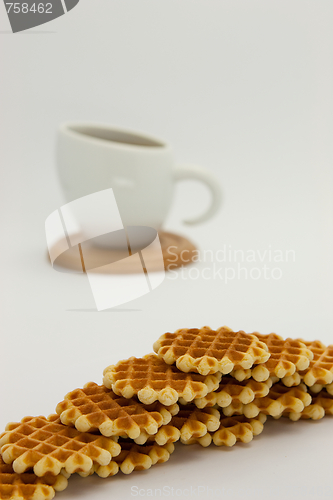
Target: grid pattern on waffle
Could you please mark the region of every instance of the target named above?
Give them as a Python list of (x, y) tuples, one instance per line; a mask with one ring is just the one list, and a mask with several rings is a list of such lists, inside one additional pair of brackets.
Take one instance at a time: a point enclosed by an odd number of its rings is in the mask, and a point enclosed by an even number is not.
[(167, 423), (171, 420), (172, 415), (178, 411), (178, 406), (174, 405), (167, 408), (157, 402), (147, 406), (134, 399), (127, 399), (117, 395), (111, 390), (102, 385), (98, 385), (92, 382), (85, 385), (83, 389), (77, 389), (67, 394), (64, 400), (56, 406), (56, 411), (60, 416), (62, 423), (69, 425), (73, 425), (82, 432), (93, 431), (97, 429), (105, 436), (114, 436), (125, 435), (133, 439), (139, 437), (140, 433), (143, 431), (149, 434), (155, 434), (160, 426)]
[(264, 424), (267, 418), (264, 414), (259, 414), (255, 419), (248, 419), (243, 415), (231, 417), (225, 417), (222, 413), (221, 415), (219, 428), (214, 432), (207, 432), (207, 434), (202, 437), (194, 437), (186, 441), (182, 440), (183, 444), (192, 444), (197, 443), (205, 447), (210, 445), (212, 442), (217, 446), (226, 446), (230, 447), (235, 445), (238, 442), (248, 443), (252, 441), (253, 437), (260, 434), (263, 430)]
[(313, 358), (310, 363), (309, 368), (299, 373), (303, 381), (307, 386), (311, 387), (318, 384), (324, 386), (332, 384), (333, 380), (333, 345), (326, 346), (319, 341), (309, 342), (302, 340), (311, 351), (313, 354)]
[(256, 332), (253, 334), (267, 345), (270, 356), (267, 361), (249, 370), (245, 370), (240, 366), (236, 366), (233, 372), (233, 376), (240, 381), (251, 377), (258, 381), (262, 381), (266, 380), (270, 377), (279, 377), (277, 378), (291, 377), (297, 372), (308, 368), (313, 355), (312, 351), (299, 339), (295, 340), (289, 338), (284, 340), (282, 337), (273, 333), (268, 335), (262, 335)]
[(217, 374), (204, 376), (196, 373), (184, 373), (180, 371), (174, 366), (167, 364), (155, 354), (149, 354), (141, 358), (132, 357), (126, 360), (121, 361), (117, 364), (109, 367), (104, 370), (104, 385), (112, 388), (114, 392), (126, 398), (137, 396), (142, 403), (149, 404), (157, 400), (166, 405), (175, 404), (181, 396), (187, 403), (198, 397), (202, 397), (211, 392), (217, 388), (221, 378), (221, 374)]
[(310, 405), (312, 400), (311, 396), (307, 391), (306, 385), (302, 384), (298, 387), (288, 388), (280, 382), (273, 385), (267, 397), (259, 398), (248, 404), (245, 404), (234, 402), (226, 408), (221, 409), (226, 416), (240, 415), (244, 415), (248, 418), (254, 418), (260, 413), (278, 418), (287, 413), (303, 411), (305, 407)]
[(272, 383), (271, 378), (264, 382), (258, 382), (254, 380), (247, 380), (243, 382), (239, 382), (230, 376), (224, 376), (221, 381), (218, 388), (204, 397), (195, 399), (194, 404), (199, 408), (212, 407), (216, 405), (223, 408), (229, 406), (233, 401), (247, 404), (251, 402), (256, 398), (264, 397), (268, 395)]
[(112, 460), (108, 466), (101, 466), (95, 465), (88, 474), (96, 473), (101, 477), (109, 477), (117, 474), (119, 470), (125, 474), (129, 474), (134, 471), (143, 470), (147, 470), (153, 465), (166, 462), (174, 450), (174, 445), (170, 443), (163, 446), (160, 446), (155, 443), (142, 445), (138, 445), (132, 442), (120, 440), (121, 451), (119, 455)]
[(11, 465), (5, 463), (0, 455), (0, 499), (17, 499), (34, 500), (37, 498), (41, 500), (51, 500), (54, 496), (56, 491), (63, 491), (67, 486), (67, 479), (61, 474), (57, 476), (47, 475), (41, 478), (30, 472), (19, 474), (15, 473)]
[(237, 366), (247, 369), (251, 368), (253, 364), (266, 362), (269, 356), (266, 345), (255, 337), (242, 331), (236, 332), (227, 327), (221, 327), (215, 331), (206, 326), (200, 329), (182, 329), (178, 330), (174, 333), (167, 333), (161, 336), (154, 344), (154, 351), (168, 364), (176, 364), (179, 369), (184, 372), (194, 371), (205, 375), (220, 372), (223, 374), (228, 374)]
[(82, 433), (74, 428), (63, 425), (57, 415), (51, 415), (48, 419), (44, 417), (24, 417), (20, 423), (11, 423), (6, 426), (6, 431), (0, 437), (1, 456), (6, 464), (12, 464), (14, 471), (20, 474), (32, 468), (35, 474), (40, 477), (48, 474), (59, 475), (63, 468), (69, 475), (76, 472), (90, 470), (95, 462), (101, 465), (106, 465), (110, 462), (112, 457), (120, 453), (120, 447), (113, 439), (89, 433)]

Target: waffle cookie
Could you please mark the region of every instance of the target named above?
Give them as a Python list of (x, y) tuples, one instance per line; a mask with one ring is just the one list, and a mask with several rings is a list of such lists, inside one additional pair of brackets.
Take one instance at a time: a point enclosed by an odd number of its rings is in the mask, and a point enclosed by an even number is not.
[(88, 474), (79, 474), (85, 476), (94, 473), (104, 478), (112, 476), (118, 473), (119, 470), (125, 474), (129, 474), (134, 471), (143, 470), (147, 470), (153, 465), (166, 462), (174, 450), (174, 445), (171, 443), (161, 446), (153, 443), (142, 445), (138, 445), (130, 441), (126, 441), (120, 440), (121, 452), (117, 457), (113, 458), (109, 465), (105, 466), (100, 466), (95, 464)]
[[(241, 382), (237, 381), (232, 377), (227, 375), (223, 377), (217, 389), (206, 396), (202, 398), (198, 398), (194, 400), (194, 404), (199, 408), (212, 407), (216, 405), (223, 408), (228, 406), (233, 402), (239, 402), (245, 404), (251, 403), (254, 399), (264, 397), (268, 395), (272, 383), (271, 378), (264, 382), (257, 382), (252, 379)], [(184, 403), (181, 399), (180, 403)]]
[(303, 340), (303, 341), (311, 351), (314, 356), (308, 369), (300, 372), (300, 375), (303, 381), (307, 386), (311, 387), (315, 385), (319, 386), (324, 386), (332, 384), (333, 380), (333, 345), (326, 346), (319, 341), (309, 342)]
[(19, 474), (23, 473), (31, 468), (39, 478), (48, 474), (58, 475), (63, 470), (69, 474), (89, 471), (95, 463), (102, 465), (108, 465), (112, 458), (120, 453), (121, 448), (112, 438), (86, 433), (82, 433), (75, 429), (62, 424), (58, 415), (51, 415), (48, 419), (44, 417), (24, 417), (20, 423), (9, 423), (6, 427), (6, 432), (0, 435), (1, 454), (5, 463), (12, 464), (14, 471)]
[(321, 392), (324, 388), (327, 392), (327, 393), (333, 396), (333, 383), (327, 385), (317, 384), (316, 384), (310, 387), (312, 393), (317, 394)]
[(324, 387), (333, 395), (333, 345), (327, 346), (327, 347), (320, 341), (306, 341), (302, 339), (297, 339), (305, 344), (313, 353), (313, 358), (310, 362), (309, 367), (305, 370), (299, 372), (295, 372), (293, 375), (284, 377), (281, 381), (288, 387), (299, 385), (303, 381), (306, 385), (310, 387), (313, 392), (319, 393)]
[(223, 374), (228, 374), (237, 366), (246, 369), (251, 368), (254, 364), (266, 362), (269, 357), (266, 344), (259, 340), (253, 335), (249, 335), (242, 331), (236, 332), (227, 327), (221, 327), (215, 331), (206, 326), (200, 329), (182, 329), (178, 330), (174, 333), (167, 333), (161, 336), (154, 344), (153, 348), (160, 358), (170, 365), (176, 363), (177, 368), (183, 372), (197, 372), (203, 375), (213, 374), (219, 372)]
[(134, 439), (134, 442), (139, 445), (147, 444), (147, 442), (151, 444), (154, 442), (161, 446), (170, 443), (174, 443), (180, 440), (180, 432), (178, 428), (173, 425), (171, 420), (170, 424), (165, 425), (161, 426), (157, 433), (153, 435), (149, 435), (143, 431), (138, 438)]
[(208, 431), (215, 431), (218, 429), (220, 422), (220, 414), (218, 410), (211, 408), (199, 409), (193, 404), (188, 404), (185, 406), (181, 406), (178, 414), (173, 417), (169, 425), (162, 427), (154, 438), (156, 442), (160, 445), (181, 440), (187, 441), (192, 438), (199, 438), (207, 434)]
[(180, 397), (189, 402), (196, 398), (203, 397), (217, 388), (221, 378), (221, 374), (209, 375), (205, 376), (198, 374), (189, 374), (181, 372), (175, 367), (167, 364), (155, 354), (149, 354), (141, 358), (131, 357), (105, 369), (103, 382), (106, 387), (111, 388), (116, 393), (126, 398), (130, 398), (136, 395), (143, 404), (150, 404), (157, 400), (166, 405), (171, 405), (177, 402)]
[(318, 420), (322, 418), (326, 415), (333, 415), (333, 395), (328, 394), (326, 390), (322, 390), (319, 394), (313, 396), (312, 402), (309, 406), (305, 407), (302, 412), (291, 412), (286, 414), (291, 420), (296, 421), (300, 419), (307, 419)]
[(61, 474), (56, 476), (48, 474), (41, 478), (30, 472), (26, 472), (22, 474), (17, 474), (13, 469), (11, 465), (5, 463), (0, 455), (0, 500), (51, 500), (54, 496), (56, 491), (62, 491), (66, 488), (68, 483), (66, 478)]
[(67, 394), (64, 400), (57, 405), (56, 411), (60, 416), (62, 423), (66, 425), (74, 425), (80, 432), (95, 431), (98, 429), (104, 436), (117, 436), (124, 435), (133, 439), (138, 438), (140, 433), (155, 434), (161, 425), (166, 424), (170, 421), (173, 415), (179, 411), (178, 405), (173, 405), (166, 407), (158, 402), (146, 406), (134, 399), (127, 399), (120, 397), (111, 390), (102, 385), (98, 385), (92, 382), (85, 385), (83, 389), (77, 389)]
[(307, 387), (303, 384), (297, 387), (288, 388), (280, 382), (273, 385), (269, 392), (268, 396), (262, 398), (258, 398), (249, 404), (245, 404), (234, 402), (226, 408), (223, 408), (223, 412), (226, 416), (243, 415), (249, 418), (254, 418), (260, 413), (276, 417), (280, 417), (283, 413), (302, 412), (306, 406), (310, 405), (312, 400), (311, 395), (307, 393)]
[(253, 334), (267, 345), (270, 355), (269, 359), (265, 362), (246, 370), (240, 366), (235, 367), (232, 374), (236, 379), (241, 381), (251, 377), (257, 381), (264, 381), (271, 377), (276, 377), (279, 379), (292, 376), (297, 372), (308, 368), (313, 357), (313, 352), (300, 340), (294, 340), (289, 338), (285, 340), (281, 337), (273, 333), (268, 335), (262, 335), (256, 332)]
[(197, 443), (204, 447), (209, 446), (212, 442), (217, 446), (226, 446), (230, 447), (235, 445), (238, 442), (249, 443), (254, 437), (262, 432), (264, 424), (267, 418), (264, 414), (260, 413), (255, 419), (249, 419), (242, 415), (231, 417), (226, 417), (221, 413), (220, 426), (215, 432), (207, 432), (203, 437), (193, 437), (186, 441), (182, 440), (182, 444), (192, 444)]

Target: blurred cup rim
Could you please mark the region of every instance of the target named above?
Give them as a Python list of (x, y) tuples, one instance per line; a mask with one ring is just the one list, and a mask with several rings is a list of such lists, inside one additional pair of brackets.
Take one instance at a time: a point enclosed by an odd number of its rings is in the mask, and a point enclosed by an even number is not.
[(156, 137), (146, 133), (103, 123), (96, 122), (76, 121), (67, 121), (60, 124), (58, 128), (59, 133), (64, 134), (77, 140), (97, 145), (126, 150), (149, 151), (154, 153), (172, 149), (170, 144)]

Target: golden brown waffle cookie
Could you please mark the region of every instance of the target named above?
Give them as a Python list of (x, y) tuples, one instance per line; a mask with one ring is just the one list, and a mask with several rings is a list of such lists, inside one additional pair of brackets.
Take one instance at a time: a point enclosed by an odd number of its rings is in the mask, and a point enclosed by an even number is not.
[(246, 370), (240, 366), (235, 367), (232, 374), (236, 379), (241, 381), (251, 377), (258, 381), (264, 381), (271, 377), (283, 378), (292, 376), (297, 371), (307, 369), (313, 356), (312, 352), (302, 341), (289, 338), (285, 340), (281, 337), (273, 333), (268, 335), (262, 335), (257, 332), (253, 332), (256, 337), (267, 345), (270, 355), (269, 359), (265, 362)]
[(300, 419), (307, 419), (318, 420), (322, 418), (326, 415), (333, 415), (333, 395), (328, 394), (326, 390), (322, 390), (319, 394), (313, 396), (312, 402), (309, 406), (305, 407), (302, 412), (286, 412), (284, 416), (289, 416), (290, 420), (297, 421)]
[(245, 369), (251, 368), (253, 364), (266, 362), (269, 357), (265, 343), (261, 342), (253, 335), (249, 335), (242, 331), (234, 332), (229, 327), (221, 327), (215, 331), (206, 326), (200, 329), (182, 329), (178, 330), (174, 333), (167, 333), (161, 336), (154, 344), (154, 350), (166, 363), (171, 365), (176, 363), (178, 369), (184, 372), (197, 372), (203, 375), (212, 374), (219, 372), (226, 374), (230, 373), (236, 365)]
[[(199, 408), (212, 407), (216, 405), (223, 408), (228, 406), (233, 402), (239, 402), (245, 404), (252, 402), (256, 398), (264, 397), (268, 395), (272, 383), (271, 378), (264, 382), (257, 382), (251, 379), (243, 382), (239, 382), (230, 376), (223, 376), (219, 386), (215, 391), (202, 398), (195, 399), (194, 404)], [(180, 403), (184, 403), (181, 399)]]
[(333, 345), (328, 346), (326, 347), (321, 341), (306, 341), (302, 339), (296, 339), (302, 342), (312, 351), (314, 356), (310, 363), (309, 367), (305, 370), (292, 374), (294, 375), (283, 377), (282, 382), (289, 387), (298, 385), (303, 381), (307, 386), (311, 387), (311, 391), (318, 393), (325, 387), (329, 393), (333, 394)]
[(327, 393), (333, 396), (333, 383), (326, 385), (318, 384), (314, 384), (314, 385), (310, 387), (312, 393), (317, 394), (321, 392), (324, 388), (327, 392)]
[[(135, 470), (147, 470), (153, 465), (166, 462), (174, 450), (174, 445), (170, 443), (163, 446), (160, 446), (155, 443), (151, 444), (139, 445), (129, 441), (124, 441), (120, 440), (121, 453), (111, 461), (109, 465), (103, 466), (94, 465), (89, 474), (95, 473), (104, 478), (112, 476), (118, 473), (119, 470), (125, 474), (129, 474)], [(85, 476), (88, 474), (80, 474)]]
[(62, 424), (58, 415), (51, 415), (48, 419), (44, 417), (24, 417), (20, 423), (9, 423), (6, 427), (6, 432), (0, 435), (1, 454), (5, 463), (12, 464), (14, 471), (20, 474), (32, 468), (35, 474), (40, 477), (49, 474), (58, 475), (63, 469), (69, 474), (81, 471), (85, 472), (90, 470), (94, 463), (101, 465), (106, 465), (110, 462), (112, 457), (118, 455), (121, 450), (119, 445), (113, 439), (89, 433), (82, 433), (75, 429)]
[(202, 437), (196, 438), (192, 438), (186, 441), (182, 440), (183, 444), (192, 444), (197, 443), (204, 447), (209, 446), (212, 442), (217, 446), (226, 446), (230, 447), (235, 445), (239, 441), (245, 443), (250, 442), (254, 437), (262, 432), (264, 424), (267, 418), (265, 414), (260, 414), (254, 419), (249, 419), (242, 415), (231, 417), (226, 417), (221, 413), (220, 426), (215, 432), (208, 432)]
[(280, 417), (284, 412), (299, 412), (303, 411), (305, 407), (311, 404), (311, 395), (307, 393), (307, 387), (303, 384), (297, 387), (288, 388), (280, 382), (273, 385), (267, 397), (255, 399), (252, 403), (245, 404), (234, 402), (226, 408), (223, 408), (223, 412), (226, 416), (239, 415), (244, 415), (248, 418), (254, 418), (260, 413), (276, 417)]
[(104, 436), (114, 436), (125, 435), (133, 439), (138, 438), (141, 432), (149, 434), (156, 434), (160, 426), (169, 422), (174, 414), (178, 412), (179, 409), (177, 405), (173, 405), (166, 407), (158, 402), (146, 406), (134, 399), (128, 399), (118, 396), (111, 390), (102, 385), (98, 385), (92, 382), (85, 385), (83, 389), (77, 389), (67, 394), (63, 402), (59, 403), (56, 408), (56, 411), (60, 416), (62, 423), (66, 425), (74, 425), (79, 431), (83, 432), (99, 430)]
[(147, 405), (157, 400), (166, 405), (170, 405), (176, 403), (181, 396), (184, 399), (188, 402), (198, 397), (202, 397), (216, 389), (221, 379), (221, 374), (209, 375), (205, 376), (198, 374), (188, 374), (181, 372), (174, 366), (168, 365), (155, 354), (150, 354), (140, 358), (131, 357), (105, 369), (103, 382), (106, 387), (111, 388), (115, 393), (127, 398), (137, 395), (140, 401)]
[(17, 474), (13, 469), (11, 465), (5, 463), (0, 455), (0, 500), (51, 500), (54, 496), (56, 491), (62, 491), (66, 488), (68, 483), (66, 478), (61, 474), (56, 476), (48, 474), (41, 478), (30, 472), (26, 472), (22, 474)]
[(333, 345), (326, 346), (319, 341), (309, 342), (302, 340), (313, 353), (314, 355), (313, 360), (311, 360), (309, 367), (305, 370), (300, 372), (300, 376), (305, 384), (310, 387), (317, 385), (325, 386), (333, 383)]
[(156, 442), (160, 445), (167, 443), (174, 442), (180, 439), (186, 441), (192, 438), (199, 438), (207, 434), (208, 431), (214, 431), (218, 429), (220, 422), (220, 414), (217, 409), (209, 408), (199, 409), (193, 404), (189, 404), (181, 407), (179, 413), (173, 417), (169, 425), (162, 427), (154, 438)]
[(151, 443), (153, 441), (162, 446), (169, 443), (174, 443), (180, 440), (180, 430), (175, 426), (171, 423), (161, 427), (156, 435), (151, 436), (145, 435), (147, 436), (141, 436), (134, 441), (140, 445), (146, 443), (147, 441)]

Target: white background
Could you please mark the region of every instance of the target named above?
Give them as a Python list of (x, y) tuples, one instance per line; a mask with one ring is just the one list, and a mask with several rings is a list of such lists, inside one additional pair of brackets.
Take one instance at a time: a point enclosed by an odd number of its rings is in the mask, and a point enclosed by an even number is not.
[[(0, 428), (27, 415), (50, 414), (66, 393), (90, 380), (101, 382), (103, 368), (119, 359), (151, 352), (153, 341), (161, 334), (181, 327), (226, 326), (239, 329), (333, 342), (332, 188), (332, 66), (333, 46), (332, 23), (333, 6), (330, 1), (280, 0), (276, 1), (152, 0), (82, 0), (70, 13), (48, 24), (13, 36), (2, 3), (0, 7), (1, 69), (1, 301)], [(201, 250), (235, 249), (261, 251), (294, 250), (295, 260), (277, 264), (283, 273), (281, 279), (235, 279), (226, 283), (222, 277), (192, 279), (206, 267), (213, 271), (214, 262), (197, 264), (175, 279), (172, 274), (152, 293), (115, 309), (97, 313), (86, 277), (54, 272), (47, 262), (44, 223), (46, 217), (63, 203), (54, 165), (55, 130), (60, 121), (81, 119), (105, 122), (147, 132), (173, 143), (178, 159), (209, 167), (217, 176), (224, 190), (224, 205), (217, 217), (198, 227), (183, 226), (181, 220), (200, 213), (210, 201), (205, 188), (194, 182), (182, 183), (175, 189), (175, 201), (164, 228), (189, 236)], [(126, 477), (120, 474), (110, 480), (71, 478), (69, 489), (57, 496), (63, 500), (78, 498), (131, 498), (131, 487), (180, 489), (192, 488), (193, 498), (304, 499), (331, 498), (332, 419), (328, 418), (318, 423), (281, 421), (268, 423), (263, 434), (248, 445), (238, 445), (232, 449), (179, 448), (167, 464)], [(250, 272), (252, 267), (277, 266), (267, 260), (244, 264)], [(220, 268), (237, 267), (238, 262), (214, 263)]]

